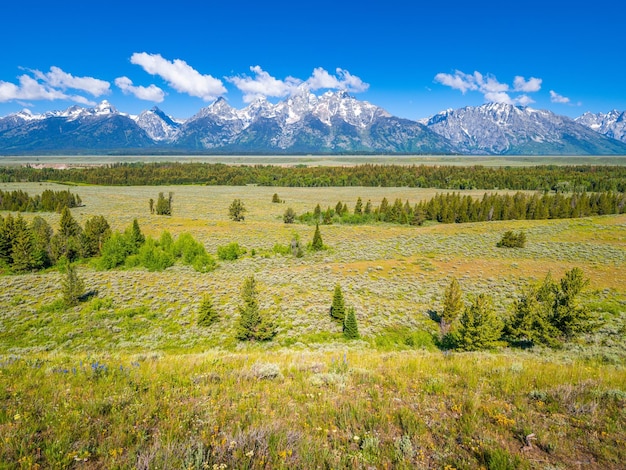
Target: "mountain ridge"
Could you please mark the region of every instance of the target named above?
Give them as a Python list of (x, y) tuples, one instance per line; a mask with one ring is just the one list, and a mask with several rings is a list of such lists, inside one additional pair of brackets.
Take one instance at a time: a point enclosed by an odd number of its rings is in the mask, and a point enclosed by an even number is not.
[(0, 154), (35, 154), (39, 152), (83, 153), (90, 151), (107, 152), (132, 151), (167, 153), (204, 153), (287, 154), (291, 153), (334, 154), (367, 153), (388, 154), (535, 155), (626, 155), (626, 113), (614, 110), (605, 114), (586, 113), (578, 118), (572, 119), (544, 110), (499, 103), (492, 103), (442, 111), (431, 117), (417, 121), (395, 117), (382, 108), (365, 101), (359, 101), (344, 91), (315, 94), (302, 87), (297, 93), (275, 104), (264, 98), (257, 99), (241, 109), (234, 108), (223, 98), (219, 98), (186, 120), (176, 120), (155, 106), (135, 116), (120, 112), (106, 100), (91, 108), (72, 106), (65, 110), (36, 114), (26, 110), (0, 118)]

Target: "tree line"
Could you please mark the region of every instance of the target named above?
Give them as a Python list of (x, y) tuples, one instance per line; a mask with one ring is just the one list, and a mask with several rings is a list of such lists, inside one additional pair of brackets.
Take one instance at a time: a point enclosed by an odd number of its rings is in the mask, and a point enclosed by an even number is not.
[(380, 165), (370, 164), (334, 167), (321, 166), (309, 167), (302, 165), (287, 167), (267, 165), (230, 165), (192, 162), (188, 163), (162, 162), (147, 163), (133, 162), (90, 167), (65, 169), (22, 167), (0, 167), (0, 182), (49, 181), (81, 183), (99, 185), (162, 185), (195, 184), (240, 186), (250, 184), (281, 187), (333, 187), (340, 186), (393, 187), (423, 187), (460, 190), (467, 189), (478, 189), (493, 190), (498, 189), (565, 192), (572, 191), (600, 192), (605, 191), (626, 192), (626, 166), (564, 165), (540, 165), (532, 167), (510, 167), (403, 165)]
[[(413, 205), (407, 200), (396, 199), (392, 204), (385, 197), (377, 207), (369, 199), (365, 204), (359, 196), (353, 210), (349, 209), (346, 203), (340, 201), (333, 207), (328, 207), (323, 211), (319, 203), (312, 212), (307, 212), (296, 217), (302, 223), (319, 223), (328, 225), (333, 223), (360, 224), (375, 222), (386, 222), (402, 224), (421, 225), (426, 221), (433, 221), (443, 223), (458, 223), (503, 220), (528, 220), (574, 218), (598, 215), (617, 214), (626, 212), (626, 194), (613, 192), (589, 193), (535, 193), (531, 194), (520, 192), (513, 194), (485, 193), (481, 199), (455, 193), (441, 193), (427, 201), (421, 201)], [(291, 223), (296, 219), (288, 207), (283, 218), (286, 223)]]
[(79, 206), (83, 203), (81, 199), (77, 194), (72, 194), (69, 190), (61, 191), (54, 191), (46, 188), (41, 195), (30, 196), (24, 190), (4, 191), (0, 190), (0, 210), (19, 212), (54, 212), (52, 211), (60, 212), (65, 207), (71, 208)]

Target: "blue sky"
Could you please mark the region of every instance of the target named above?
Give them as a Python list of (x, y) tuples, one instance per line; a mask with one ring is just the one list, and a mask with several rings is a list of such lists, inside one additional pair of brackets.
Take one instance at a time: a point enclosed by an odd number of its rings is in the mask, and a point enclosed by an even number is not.
[(461, 1), (422, 2), (391, 0), (371, 3), (318, 0), (314, 2), (257, 1), (205, 2), (183, 0), (140, 2), (112, 0), (105, 2), (65, 1), (38, 1), (8, 2), (2, 8), (0, 64), (0, 116), (27, 108), (35, 113), (66, 108), (74, 104), (89, 106), (106, 99), (122, 111), (135, 114), (156, 105), (174, 117), (186, 119), (221, 95), (239, 109), (257, 96), (266, 96), (272, 103), (285, 98), (304, 84), (317, 94), (341, 88), (398, 116), (410, 119), (424, 118), (443, 110), (501, 100), (575, 117), (586, 111), (607, 112), (612, 109), (626, 110), (626, 60), (624, 56), (624, 11), (617, 0), (589, 3), (527, 0), (523, 2)]

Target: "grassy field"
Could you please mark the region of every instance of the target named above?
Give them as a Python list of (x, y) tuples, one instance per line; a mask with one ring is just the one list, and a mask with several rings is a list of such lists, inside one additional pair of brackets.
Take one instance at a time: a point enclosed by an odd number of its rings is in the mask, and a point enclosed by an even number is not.
[[(136, 218), (144, 233), (157, 238), (164, 229), (176, 236), (188, 231), (214, 255), (218, 246), (236, 241), (248, 250), (243, 259), (220, 263), (218, 269), (205, 275), (179, 265), (158, 274), (140, 269), (100, 271), (83, 262), (78, 273), (94, 296), (70, 310), (59, 305), (62, 275), (55, 270), (35, 274), (0, 276), (0, 468), (589, 468), (624, 468), (626, 435), (626, 215), (547, 221), (518, 221), (414, 227), (385, 224), (361, 226), (332, 225), (320, 227), (328, 250), (298, 258), (273, 254), (274, 244), (288, 244), (296, 232), (305, 244), (313, 238), (314, 226), (282, 223), (283, 211), (291, 206), (298, 214), (342, 201), (352, 210), (358, 197), (378, 205), (383, 198), (408, 200), (412, 204), (435, 195), (435, 190), (399, 188), (283, 188), (186, 186), (164, 187), (72, 187), (85, 204), (71, 212), (81, 224), (92, 215), (104, 215), (114, 230), (124, 230)], [(521, 287), (550, 273), (556, 278), (576, 266), (591, 280), (583, 299), (603, 322), (599, 330), (557, 351), (504, 349), (493, 353), (443, 353), (434, 345), (439, 326), (430, 317), (441, 309), (442, 291), (454, 274), (467, 297), (483, 292), (493, 296), (500, 316), (506, 316)], [(252, 274), (258, 279), (261, 309), (278, 324), (278, 334), (271, 344), (240, 343), (234, 337), (242, 280)], [(347, 303), (355, 307), (362, 340), (346, 341), (328, 313), (335, 284), (340, 283)], [(211, 294), (222, 319), (209, 329), (197, 326), (197, 306), (204, 293)], [(506, 230), (524, 230), (529, 241), (523, 250), (499, 249), (495, 245)], [(173, 216), (150, 215), (148, 199), (173, 191)], [(22, 189), (31, 195), (65, 185), (0, 183), (0, 190)], [(229, 221), (228, 205), (239, 197), (248, 209), (245, 222)], [(59, 214), (42, 214), (56, 229)], [(285, 203), (271, 203), (275, 191)]]

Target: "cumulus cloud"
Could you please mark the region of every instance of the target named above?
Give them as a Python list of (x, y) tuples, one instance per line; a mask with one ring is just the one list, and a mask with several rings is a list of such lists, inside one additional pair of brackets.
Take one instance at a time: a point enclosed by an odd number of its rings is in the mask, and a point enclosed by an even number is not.
[(96, 104), (91, 102), (84, 97), (77, 95), (68, 95), (63, 92), (41, 83), (29, 75), (24, 74), (20, 76), (18, 85), (8, 82), (0, 81), (0, 102), (6, 102), (14, 100), (69, 100), (85, 104)]
[(127, 76), (115, 78), (115, 85), (122, 90), (123, 94), (131, 94), (139, 99), (159, 103), (163, 101), (165, 94), (163, 90), (153, 84), (147, 87), (141, 86), (134, 86), (132, 81)]
[(260, 97), (284, 97), (294, 92), (302, 83), (302, 81), (290, 76), (284, 80), (280, 80), (272, 76), (258, 65), (256, 66), (251, 66), (250, 71), (255, 75), (251, 76), (244, 75), (240, 76), (228, 77), (227, 80), (235, 85), (244, 94), (243, 98), (244, 102), (251, 102)]
[(38, 79), (46, 83), (51, 87), (63, 90), (72, 89), (84, 91), (96, 97), (110, 93), (110, 83), (106, 81), (91, 77), (77, 77), (65, 72), (60, 67), (52, 66), (49, 73), (44, 73), (38, 70), (33, 70), (32, 73)]
[(472, 74), (467, 74), (457, 69), (454, 74), (438, 73), (433, 80), (441, 84), (460, 91), (464, 94), (469, 91), (477, 91), (483, 94), (486, 101), (491, 102), (513, 104), (517, 104), (525, 106), (534, 102), (528, 95), (512, 96), (511, 93), (530, 93), (540, 91), (542, 80), (531, 76), (528, 80), (521, 76), (515, 76), (512, 88), (509, 84), (499, 82), (494, 75), (484, 75), (477, 71)]
[(526, 81), (524, 77), (520, 76), (516, 76), (514, 80), (514, 90), (516, 91), (528, 93), (529, 92), (538, 92), (541, 88), (542, 79), (531, 77)]
[(551, 102), (556, 103), (566, 104), (570, 102), (570, 98), (561, 95), (557, 93), (552, 90), (550, 90), (550, 94)]
[(213, 100), (227, 92), (221, 80), (215, 78), (210, 75), (205, 75), (201, 74), (182, 60), (178, 59), (171, 61), (165, 59), (159, 54), (150, 54), (144, 52), (132, 54), (130, 61), (135, 65), (139, 65), (148, 73), (159, 76), (163, 79), (173, 88), (179, 92), (184, 93), (201, 98), (205, 101), (209, 101)]
[(369, 88), (369, 84), (365, 83), (358, 77), (351, 74), (346, 70), (339, 68), (336, 69), (336, 75), (332, 75), (327, 71), (320, 67), (314, 69), (312, 76), (308, 79), (306, 81), (307, 86), (312, 90), (325, 89), (336, 89), (356, 93), (364, 92)]
[(369, 85), (347, 71), (340, 68), (336, 68), (336, 75), (331, 74), (321, 67), (314, 69), (312, 75), (308, 79), (304, 80), (289, 76), (283, 80), (277, 79), (257, 65), (249, 67), (254, 76), (241, 75), (227, 78), (229, 82), (233, 83), (238, 89), (244, 93), (244, 102), (250, 102), (259, 97), (284, 97), (294, 93), (303, 86), (313, 91), (321, 89), (330, 89), (343, 90), (356, 93), (367, 90)]

